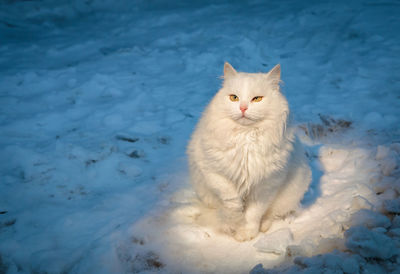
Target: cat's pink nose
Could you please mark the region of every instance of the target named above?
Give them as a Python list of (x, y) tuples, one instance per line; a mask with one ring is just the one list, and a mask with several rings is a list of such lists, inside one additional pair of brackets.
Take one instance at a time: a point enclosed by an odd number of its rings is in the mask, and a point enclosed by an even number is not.
[(244, 114), (244, 112), (248, 109), (247, 106), (240, 106), (240, 111), (241, 109), (242, 114)]

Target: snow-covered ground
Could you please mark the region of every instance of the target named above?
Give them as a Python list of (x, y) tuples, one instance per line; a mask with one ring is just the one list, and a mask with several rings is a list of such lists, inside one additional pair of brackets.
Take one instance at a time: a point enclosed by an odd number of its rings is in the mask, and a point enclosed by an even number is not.
[[(77, 0), (11, 1), (0, 2), (0, 273), (239, 273), (322, 272), (375, 273), (397, 271), (400, 267), (400, 19), (400, 0), (320, 1), (146, 1)], [(256, 72), (267, 71), (279, 62), (282, 66), (283, 90), (290, 103), (294, 126), (306, 146), (313, 172), (313, 185), (304, 197), (302, 210), (284, 220), (275, 222), (269, 231), (248, 242), (240, 243), (227, 236), (219, 234), (203, 223), (193, 192), (188, 184), (185, 148), (191, 133), (202, 111), (219, 87), (224, 61), (228, 61), (240, 71)]]

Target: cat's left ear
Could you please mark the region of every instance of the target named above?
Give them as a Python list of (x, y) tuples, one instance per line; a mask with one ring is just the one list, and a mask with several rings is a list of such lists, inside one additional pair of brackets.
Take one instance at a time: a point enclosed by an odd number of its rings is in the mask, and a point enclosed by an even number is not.
[(267, 77), (271, 79), (278, 80), (279, 82), (281, 75), (281, 69), (280, 64), (278, 64), (267, 73)]

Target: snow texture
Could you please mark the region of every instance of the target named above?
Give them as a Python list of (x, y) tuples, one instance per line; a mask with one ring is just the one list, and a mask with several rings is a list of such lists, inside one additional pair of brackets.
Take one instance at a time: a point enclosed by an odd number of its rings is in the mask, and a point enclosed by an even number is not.
[[(149, 1), (145, 0), (129, 1), (94, 0), (90, 1), (19, 1), (7, 0), (0, 3), (0, 273), (249, 273), (388, 273), (400, 270), (400, 126), (400, 19), (400, 4), (399, 0), (313, 1)], [(313, 174), (313, 182), (304, 197), (300, 211), (273, 223), (269, 231), (248, 242), (241, 243), (208, 227), (207, 221), (215, 217), (214, 210), (202, 211), (188, 182), (185, 148), (203, 109), (221, 85), (220, 75), (226, 60), (240, 71), (266, 72), (279, 62), (282, 67), (283, 91), (290, 104), (293, 125), (306, 148)]]

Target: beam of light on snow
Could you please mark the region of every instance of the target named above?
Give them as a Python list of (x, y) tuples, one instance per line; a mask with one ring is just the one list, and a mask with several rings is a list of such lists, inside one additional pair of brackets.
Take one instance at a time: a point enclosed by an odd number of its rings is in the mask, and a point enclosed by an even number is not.
[(320, 193), (317, 197), (310, 195), (311, 203), (303, 201), (306, 205), (295, 214), (284, 219), (275, 221), (268, 232), (259, 234), (255, 239), (247, 242), (238, 242), (231, 237), (218, 232), (214, 229), (215, 219), (215, 213), (212, 209), (206, 210), (196, 203), (195, 195), (190, 187), (178, 191), (165, 205), (151, 217), (141, 221), (134, 229), (134, 234), (148, 239), (149, 246), (158, 251), (168, 270), (205, 271), (224, 273), (242, 273), (258, 263), (262, 263), (266, 267), (272, 267), (296, 256), (310, 256), (344, 248), (344, 230), (351, 226), (351, 215), (362, 209), (372, 209), (378, 206), (379, 201), (373, 189), (373, 181), (376, 175), (380, 173), (379, 163), (375, 159), (373, 149), (358, 147), (351, 145), (323, 145), (310, 150), (313, 169), (320, 174), (316, 178), (319, 182), (313, 182), (311, 191)]

